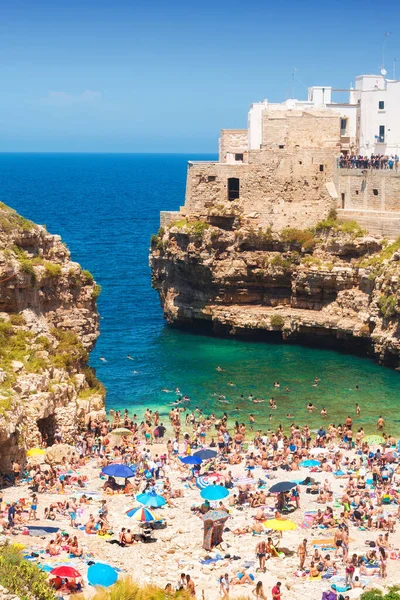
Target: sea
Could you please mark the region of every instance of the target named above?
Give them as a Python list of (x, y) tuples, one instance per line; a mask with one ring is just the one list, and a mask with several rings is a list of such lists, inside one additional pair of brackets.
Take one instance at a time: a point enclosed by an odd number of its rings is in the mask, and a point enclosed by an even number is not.
[[(187, 160), (214, 160), (213, 155), (151, 154), (17, 154), (0, 154), (0, 199), (26, 217), (46, 226), (50, 232), (60, 234), (70, 250), (73, 259), (92, 272), (102, 289), (98, 304), (101, 320), (101, 334), (89, 360), (107, 389), (106, 409), (126, 409), (141, 418), (145, 409), (158, 410), (164, 420), (177, 397), (176, 389), (191, 399), (186, 405), (189, 409), (202, 408), (205, 413), (228, 414), (230, 420), (248, 423), (250, 414), (255, 414), (255, 428), (264, 430), (281, 424), (286, 428), (293, 422), (316, 429), (321, 422), (320, 411), (324, 406), (328, 412), (328, 421), (339, 424), (350, 414), (356, 428), (363, 425), (365, 432), (374, 432), (380, 414), (387, 421), (386, 432), (400, 436), (400, 373), (378, 365), (371, 359), (320, 348), (216, 338), (171, 328), (164, 321), (157, 293), (152, 289), (149, 262), (150, 235), (158, 231), (160, 210), (177, 210), (184, 201)], [(270, 411), (268, 399), (275, 397), (278, 409)], [(307, 413), (306, 406), (311, 401), (316, 407), (314, 414)], [(361, 416), (355, 417), (356, 402), (361, 406)], [(264, 403), (253, 404), (253, 397), (266, 399)], [(320, 380), (317, 386), (312, 385), (317, 376)]]

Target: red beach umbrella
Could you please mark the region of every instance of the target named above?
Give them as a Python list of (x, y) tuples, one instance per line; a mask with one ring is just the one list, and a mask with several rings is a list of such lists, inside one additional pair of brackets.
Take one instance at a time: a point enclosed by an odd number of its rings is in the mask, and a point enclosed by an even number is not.
[(81, 577), (81, 574), (73, 567), (63, 565), (65, 566), (60, 566), (53, 569), (50, 572), (51, 575), (59, 576), (61, 578), (77, 578)]

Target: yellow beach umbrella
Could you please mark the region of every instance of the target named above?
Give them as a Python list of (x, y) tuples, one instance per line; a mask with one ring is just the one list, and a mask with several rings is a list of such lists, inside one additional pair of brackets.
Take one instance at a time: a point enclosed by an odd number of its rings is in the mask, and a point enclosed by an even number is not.
[(264, 522), (264, 526), (268, 529), (272, 529), (276, 531), (288, 531), (297, 529), (297, 525), (293, 522), (289, 520), (283, 519), (271, 519)]
[(30, 457), (38, 456), (46, 454), (46, 450), (41, 448), (33, 448), (27, 451), (27, 456)]
[(375, 444), (380, 445), (378, 444), (383, 444), (385, 441), (383, 437), (378, 435), (367, 435), (369, 436), (365, 436), (361, 441), (372, 445)]

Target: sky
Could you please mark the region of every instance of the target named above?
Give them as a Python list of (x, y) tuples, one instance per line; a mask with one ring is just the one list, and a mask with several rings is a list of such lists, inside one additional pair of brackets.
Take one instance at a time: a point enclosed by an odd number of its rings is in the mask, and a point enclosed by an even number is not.
[(347, 2), (244, 0), (59, 0), (2, 0), (0, 4), (0, 152), (217, 152), (220, 128), (245, 128), (249, 104), (266, 99), (279, 103), (292, 95), (292, 72), (295, 67), (294, 91), (297, 98), (306, 99), (308, 85), (321, 85), (347, 89), (356, 74), (379, 72), (382, 65), (382, 43), (386, 31), (385, 66), (391, 76), (393, 60), (397, 56), (400, 77), (400, 3), (390, 0), (381, 5), (368, 0), (351, 0)]

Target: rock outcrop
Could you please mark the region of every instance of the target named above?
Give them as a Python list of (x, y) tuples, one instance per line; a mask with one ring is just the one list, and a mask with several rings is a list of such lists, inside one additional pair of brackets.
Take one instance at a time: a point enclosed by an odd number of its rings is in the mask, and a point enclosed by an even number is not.
[(400, 242), (366, 235), (355, 222), (339, 223), (334, 213), (312, 230), (284, 229), (278, 232), (256, 229), (251, 218), (236, 213), (228, 214), (222, 212), (218, 216), (211, 213), (206, 221), (184, 219), (171, 224), (152, 238), (150, 259), (153, 287), (158, 290), (166, 319), (171, 324), (194, 327), (199, 325), (203, 330), (221, 335), (238, 335), (295, 342), (330, 345), (373, 355), (381, 362), (397, 368), (400, 364)]
[(39, 444), (42, 436), (47, 436), (49, 443), (53, 441), (57, 428), (64, 442), (69, 443), (89, 413), (103, 409), (104, 390), (88, 365), (88, 353), (93, 347), (98, 335), (99, 319), (96, 307), (96, 299), (100, 291), (91, 274), (70, 260), (69, 252), (59, 236), (50, 234), (43, 226), (38, 226), (18, 215), (4, 204), (0, 204), (0, 471), (9, 472), (12, 460), (23, 458), (27, 449)]

